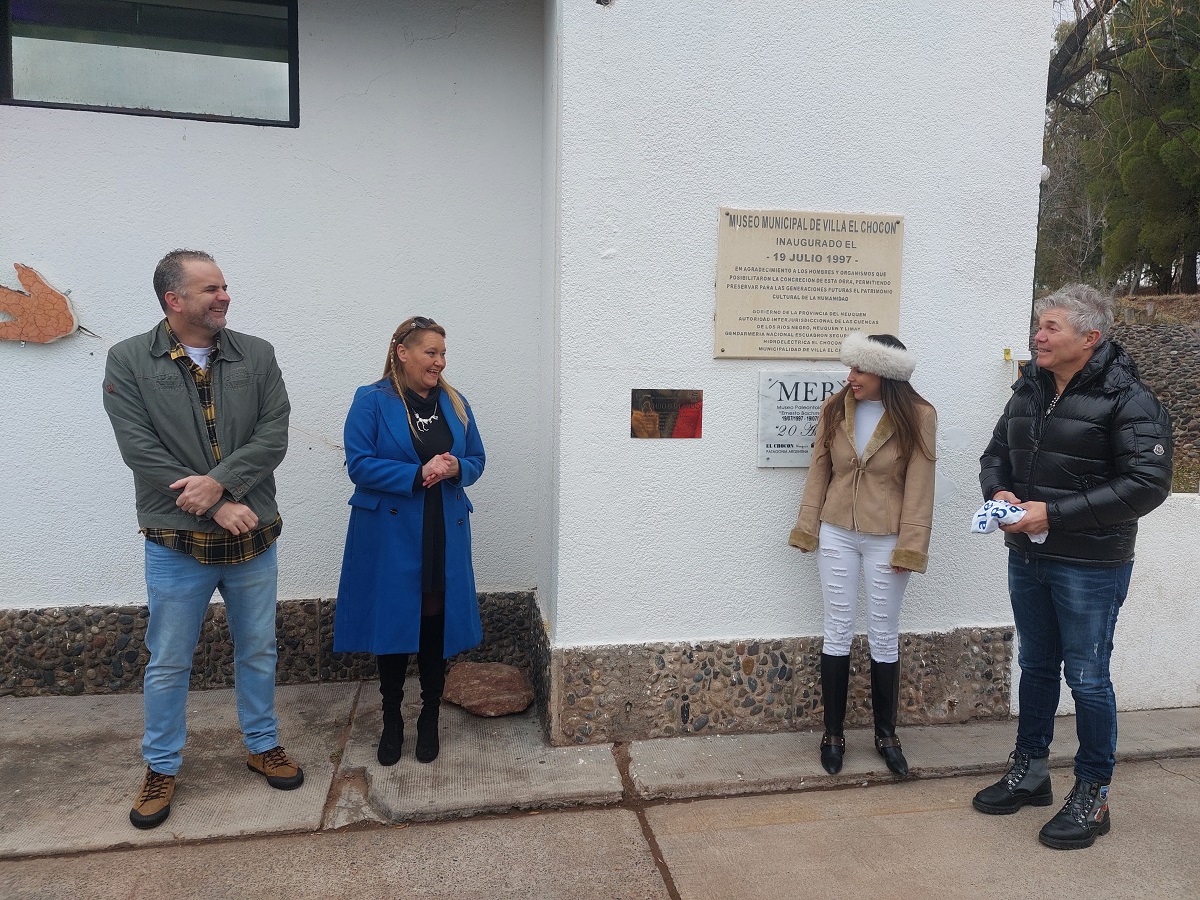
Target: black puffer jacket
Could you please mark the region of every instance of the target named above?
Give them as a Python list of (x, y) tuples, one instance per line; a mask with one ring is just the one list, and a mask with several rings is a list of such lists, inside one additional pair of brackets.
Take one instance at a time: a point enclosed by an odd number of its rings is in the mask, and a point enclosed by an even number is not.
[(1035, 544), (1023, 533), (1006, 534), (1006, 544), (1029, 557), (1044, 557), (1086, 565), (1111, 566), (1133, 560), (1138, 518), (1159, 506), (1170, 492), (1172, 475), (1172, 435), (1169, 414), (1139, 378), (1133, 361), (1121, 346), (1107, 340), (1097, 349), (1081, 371), (1075, 375), (1048, 416), (1046, 412), (1054, 395), (1053, 375), (1027, 363), (982, 458), (980, 480), (985, 499), (991, 499), (998, 491), (1009, 490), (1023, 501), (1043, 501), (1048, 505), (1049, 535), (1043, 544)]

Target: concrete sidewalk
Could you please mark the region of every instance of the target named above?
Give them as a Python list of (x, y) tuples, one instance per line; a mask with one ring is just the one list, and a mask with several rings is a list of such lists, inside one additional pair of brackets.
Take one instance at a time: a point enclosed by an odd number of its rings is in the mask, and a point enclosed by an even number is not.
[[(920, 793), (918, 808), (960, 816), (979, 833), (1011, 832), (1013, 820), (1022, 820), (1021, 842), (1035, 848), (1043, 811), (995, 820), (969, 810), (970, 793), (989, 780), (977, 777), (944, 784), (928, 780), (1003, 770), (1016, 730), (1011, 722), (904, 728), (902, 735), (914, 777), (899, 785), (874, 751), (869, 730), (849, 732), (845, 770), (831, 778), (818, 767), (816, 733), (679, 738), (612, 746), (547, 748), (533, 714), (482, 720), (447, 704), (443, 713), (441, 757), (431, 765), (416, 764), (409, 735), (400, 764), (384, 770), (373, 760), (380, 724), (375, 683), (281, 687), (278, 696), (282, 741), (306, 770), (306, 783), (295, 792), (274, 791), (246, 768), (231, 690), (195, 692), (189, 698), (190, 737), (170, 819), (156, 830), (137, 831), (126, 818), (143, 771), (138, 749), (141, 727), (140, 694), (0, 700), (0, 886), (19, 858), (170, 845), (173, 851), (213, 839), (264, 836), (322, 837), (326, 849), (342, 845), (322, 833), (337, 828), (351, 845), (363, 827), (530, 810), (622, 804), (622, 808), (563, 814), (558, 827), (524, 816), (429, 826), (498, 849), (510, 840), (554, 843), (555, 835), (569, 835), (575, 854), (559, 875), (569, 882), (590, 853), (628, 860), (630, 877), (652, 886), (671, 882), (672, 858), (679, 860), (678, 881), (692, 883), (688, 896), (709, 896), (700, 889), (715, 877), (701, 863), (708, 852), (736, 869), (733, 846), (744, 840), (746, 856), (763, 856), (753, 829), (804, 830), (820, 819), (858, 828), (881, 827), (877, 810), (893, 802), (913, 813), (898, 791)], [(1200, 708), (1122, 713), (1118, 781), (1135, 760), (1200, 756)], [(1191, 841), (1196, 821), (1198, 765), (1185, 761), (1190, 800), (1178, 809), (1164, 804), (1149, 810), (1181, 818), (1161, 827)], [(1067, 764), (1074, 751), (1072, 719), (1061, 719), (1055, 765)], [(894, 786), (812, 794), (813, 790), (876, 784)], [(1056, 772), (1056, 799), (1064, 795), (1070, 774)], [(732, 798), (679, 805), (662, 801), (703, 797)], [(627, 896), (685, 896), (670, 885), (663, 894), (634, 892)], [(626, 896), (583, 889), (576, 896)], [(548, 856), (534, 866), (555, 867)]]
[[(377, 687), (374, 682), (280, 687), (276, 694), (282, 744), (305, 771), (305, 783), (295, 791), (275, 791), (246, 767), (232, 690), (192, 691), (188, 701), (189, 736), (169, 819), (157, 828), (141, 832), (128, 824), (128, 811), (145, 771), (139, 748), (142, 726), (142, 697), (136, 694), (0, 700), (0, 796), (5, 798), (5, 815), (0, 818), (0, 858), (33, 854), (54, 854), (260, 834), (306, 832), (358, 824), (451, 818), (522, 809), (615, 803), (622, 798), (621, 778), (610, 746), (554, 748), (545, 745), (534, 713), (486, 720), (445, 704), (442, 717), (442, 752), (435, 764), (417, 764), (412, 756), (415, 736), (406, 735), (403, 758), (397, 766), (384, 769), (375, 762), (375, 750), (381, 725)], [(415, 723), (420, 699), (406, 706), (406, 720)]]
[[(877, 898), (1025, 900), (1043, 896), (1061, 900), (1194, 900), (1200, 880), (1200, 857), (1195, 850), (1196, 807), (1200, 806), (1200, 758), (1122, 763), (1113, 808), (1113, 830), (1088, 851), (1059, 852), (1038, 845), (1036, 832), (1054, 810), (1024, 810), (1008, 817), (983, 816), (970, 809), (970, 796), (981, 785), (979, 776), (914, 780), (855, 789), (787, 793), (546, 812), (211, 841), (0, 861), (0, 896), (7, 900), (196, 900), (393, 900), (397, 898), (595, 900), (683, 900)], [(1070, 781), (1069, 771), (1053, 771), (1059, 793)]]

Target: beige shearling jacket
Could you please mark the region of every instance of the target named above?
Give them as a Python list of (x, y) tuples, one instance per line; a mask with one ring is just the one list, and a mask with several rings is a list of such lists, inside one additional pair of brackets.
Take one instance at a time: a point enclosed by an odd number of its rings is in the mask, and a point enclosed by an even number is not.
[[(929, 458), (916, 446), (907, 459), (901, 456), (893, 422), (886, 410), (859, 460), (854, 432), (856, 402), (851, 392), (845, 392), (845, 417), (828, 440), (820, 423), (814, 441), (813, 455), (797, 521), (789, 536), (789, 544), (810, 551), (817, 549), (819, 525), (823, 522), (865, 534), (898, 534), (898, 539), (890, 564), (921, 573), (926, 572), (932, 520), (936, 458)], [(922, 440), (931, 453), (936, 451), (936, 413), (931, 405), (917, 405)], [(838, 401), (836, 395), (826, 403)]]

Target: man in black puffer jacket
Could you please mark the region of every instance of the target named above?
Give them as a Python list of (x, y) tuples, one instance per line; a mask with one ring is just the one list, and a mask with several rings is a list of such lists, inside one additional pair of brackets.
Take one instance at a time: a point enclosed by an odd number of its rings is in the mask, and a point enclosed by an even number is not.
[(1060, 673), (1064, 671), (1075, 702), (1079, 748), (1074, 765), (1075, 783), (1062, 810), (1040, 830), (1041, 843), (1060, 849), (1085, 848), (1110, 829), (1108, 796), (1116, 748), (1116, 704), (1109, 668), (1116, 620), (1131, 578), (1138, 519), (1160, 505), (1170, 492), (1172, 472), (1171, 422), (1166, 411), (1140, 379), (1130, 355), (1107, 338), (1113, 322), (1112, 301), (1087, 285), (1070, 285), (1036, 303), (1035, 359), (1026, 365), (980, 462), (983, 498), (1017, 504), (1027, 511), (1018, 523), (1003, 526), (1009, 551), (1009, 589), (1019, 641), (1020, 709), (1016, 746), (1009, 771), (1000, 781), (976, 794), (972, 805), (988, 814), (1011, 814), (1025, 805), (1046, 806), (1053, 804), (1047, 761), (1059, 699)]

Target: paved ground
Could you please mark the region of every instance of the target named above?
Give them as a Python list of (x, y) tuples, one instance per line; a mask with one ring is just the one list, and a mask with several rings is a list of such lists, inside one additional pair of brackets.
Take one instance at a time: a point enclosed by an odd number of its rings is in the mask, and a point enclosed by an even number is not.
[[(722, 900), (742, 896), (787, 900), (817, 897), (880, 898), (1155, 898), (1159, 900), (1200, 897), (1200, 854), (1196, 850), (1197, 803), (1200, 799), (1200, 760), (1192, 758), (1123, 764), (1111, 803), (1113, 830), (1088, 851), (1051, 851), (1037, 843), (1038, 829), (1058, 810), (1027, 808), (1010, 817), (981, 816), (970, 807), (970, 798), (988, 780), (970, 776), (828, 792), (790, 793), (657, 806), (646, 814), (680, 897), (690, 900)], [(1073, 781), (1069, 770), (1054, 770), (1056, 800)]]
[[(729, 898), (872, 897), (1188, 897), (1200, 896), (1200, 855), (1194, 851), (1200, 790), (1200, 708), (1122, 714), (1121, 755), (1112, 798), (1113, 830), (1091, 850), (1065, 853), (1041, 848), (1035, 834), (1054, 808), (988, 818), (970, 809), (970, 796), (1004, 767), (1014, 732), (1011, 722), (907, 729), (902, 734), (915, 777), (899, 783), (884, 770), (866, 732), (851, 733), (843, 775), (832, 779), (819, 769), (815, 734), (670, 739), (602, 747), (546, 748), (531, 715), (484, 721), (448, 707), (443, 720), (443, 756), (427, 767), (413, 761), (411, 737), (400, 765), (383, 770), (373, 760), (378, 721), (374, 684), (283, 687), (278, 692), (285, 745), (306, 765), (307, 781), (297, 792), (273, 792), (244, 766), (230, 691), (193, 693), (189, 706), (191, 736), (171, 817), (163, 827), (143, 833), (128, 826), (127, 814), (139, 775), (140, 696), (0, 699), (0, 898), (351, 897), (357, 900), (397, 897)], [(1073, 751), (1071, 719), (1059, 722), (1062, 764)], [(1069, 770), (1055, 770), (1056, 800), (1070, 787)]]

